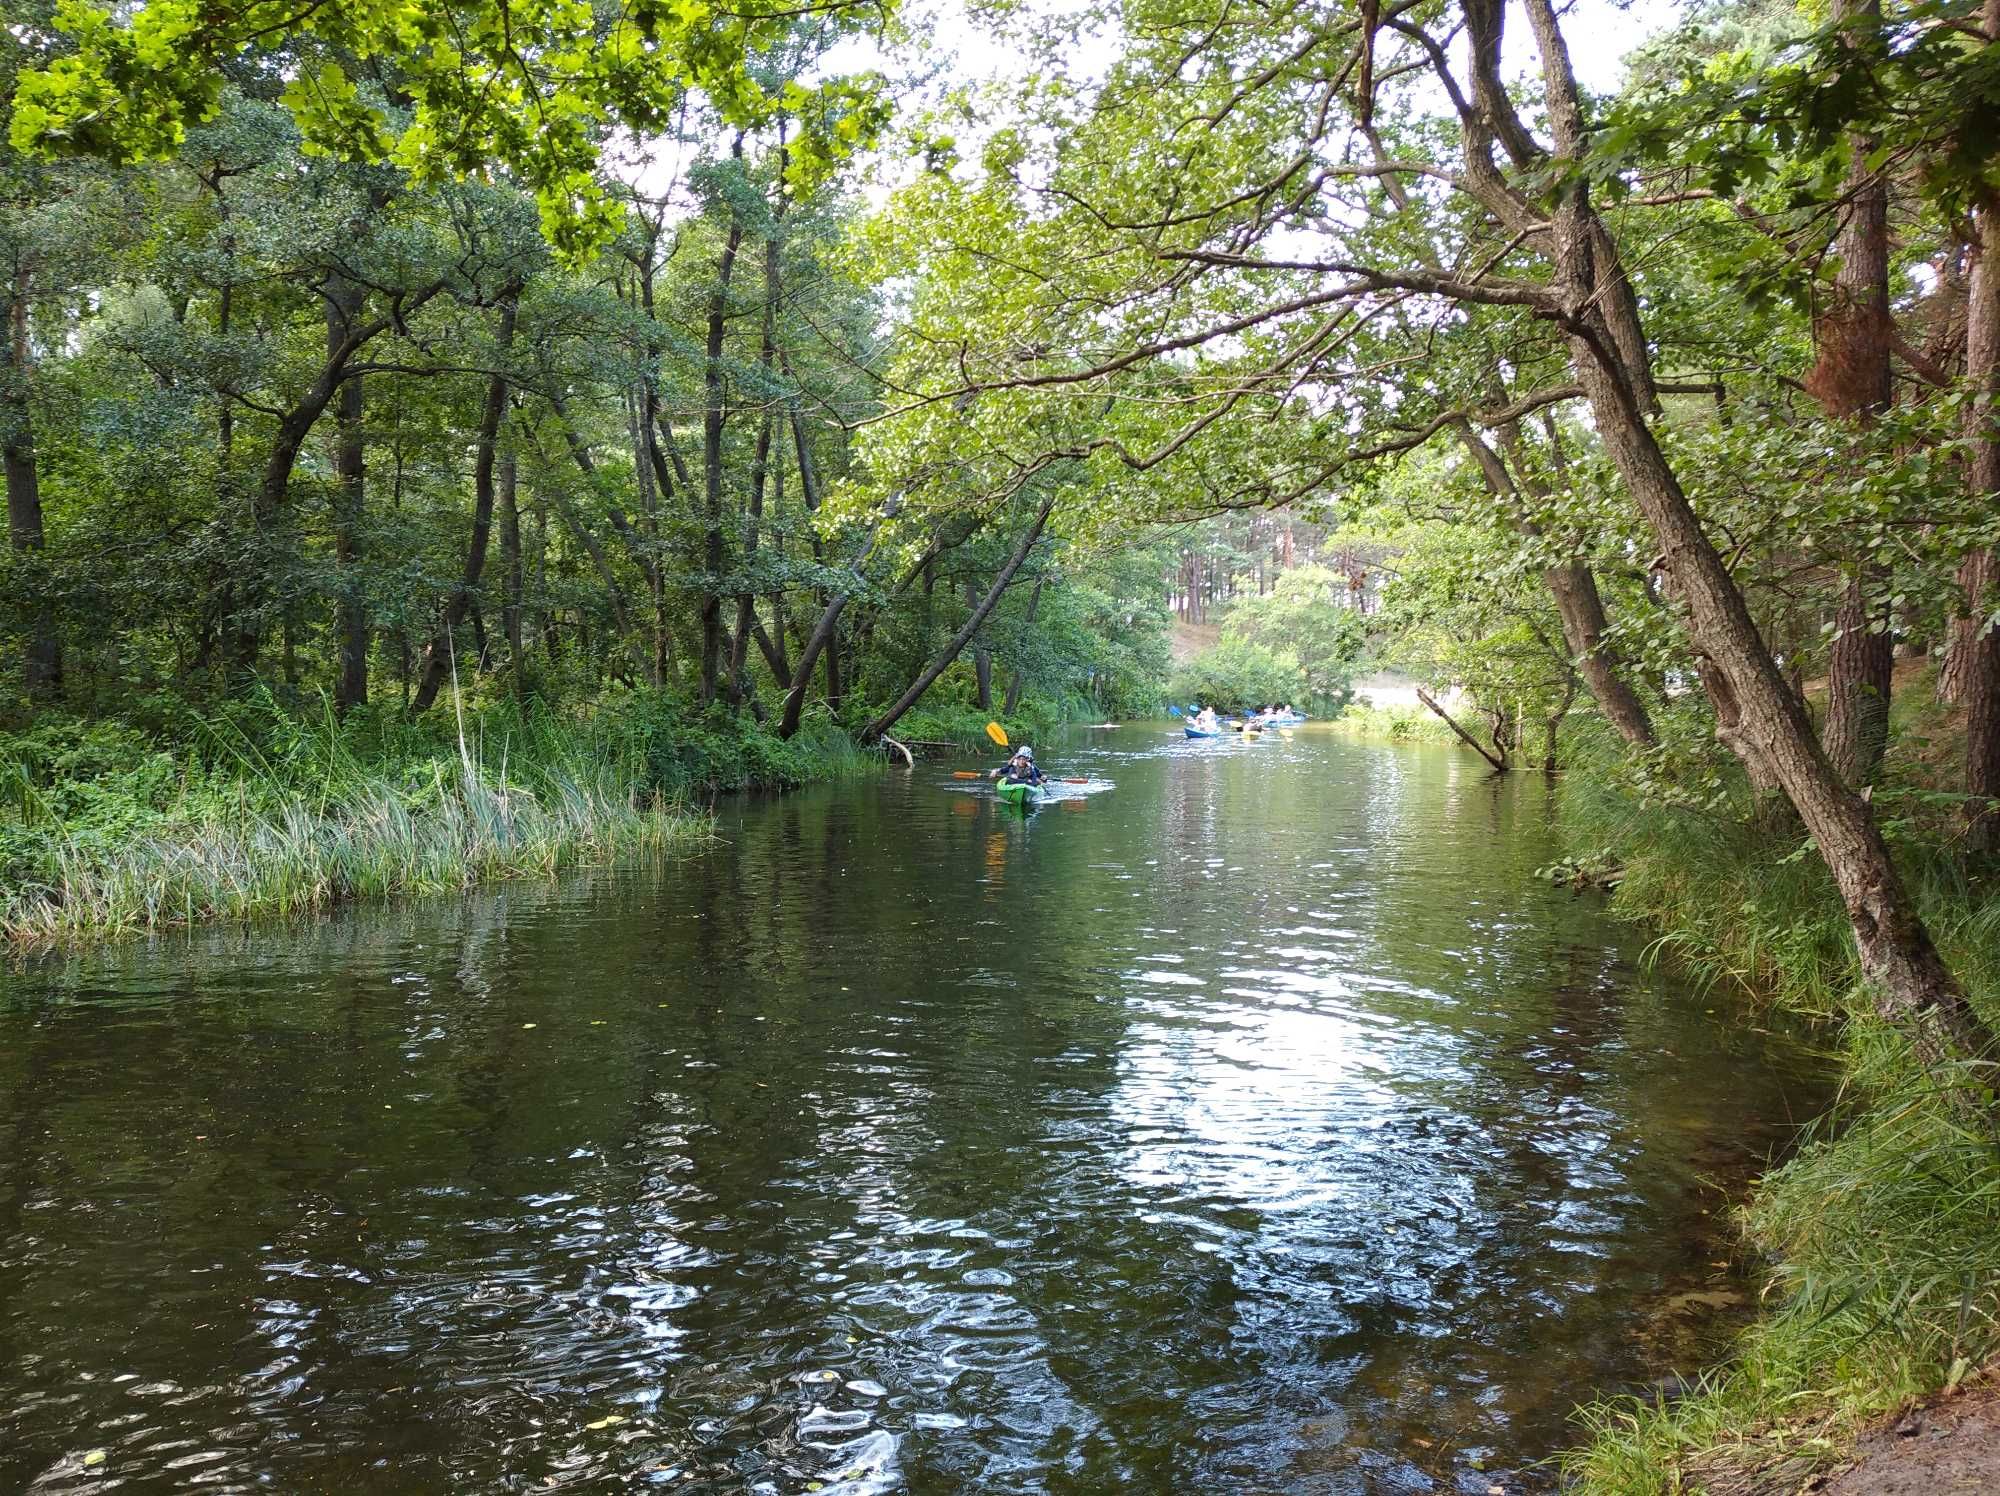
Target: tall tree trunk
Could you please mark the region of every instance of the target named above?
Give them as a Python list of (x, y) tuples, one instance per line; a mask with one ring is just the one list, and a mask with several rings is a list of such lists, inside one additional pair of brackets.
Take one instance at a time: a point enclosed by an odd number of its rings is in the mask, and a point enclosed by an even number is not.
[[(1840, 265), (1832, 292), (1813, 324), (1817, 358), (1806, 385), (1833, 419), (1866, 424), (1888, 407), (1892, 394), (1891, 358), (1893, 331), (1888, 300), (1887, 184), (1867, 160), (1875, 142), (1856, 133), (1847, 139), (1852, 156), (1845, 183), (1849, 213), (1836, 242)], [(1829, 665), (1825, 747), (1834, 769), (1849, 785), (1864, 786), (1875, 780), (1886, 744), (1894, 659), (1893, 634), (1881, 612), (1882, 572), (1864, 563), (1847, 575)], [(1880, 30), (1880, 0), (1834, 0), (1834, 21), (1850, 28)], [(1859, 52), (1861, 42), (1851, 29), (1842, 46), (1850, 55)]]
[[(46, 541), (28, 386), (33, 365), (29, 336), (26, 273), (22, 272), (7, 301), (4, 359), (0, 361), (0, 463), (6, 487), (10, 544), (15, 554), (41, 556)], [(63, 669), (61, 644), (53, 607), (46, 597), (30, 600), (22, 661), (24, 687), (30, 699), (46, 699), (60, 692)], [(45, 584), (38, 572), (29, 574), (30, 588)]]
[[(981, 712), (991, 713), (992, 709), (992, 663), (991, 650), (981, 641), (975, 644), (973, 649), (976, 689), (976, 705)], [(965, 601), (969, 609), (977, 606), (978, 596), (974, 583), (968, 578), (964, 587)]]
[(518, 450), (511, 439), (505, 446), (501, 460), (498, 493), (500, 538), (503, 569), (503, 631), (507, 646), (511, 689), (518, 700), (527, 694), (527, 657), (524, 645), (524, 564), (518, 501)]
[[(765, 488), (770, 470), (776, 410), (768, 405), (759, 426), (751, 470), (749, 498), (743, 526), (743, 565), (748, 572), (759, 547)], [(760, 365), (767, 387), (776, 369), (776, 318), (781, 288), (781, 258), (777, 224), (782, 221), (782, 206), (764, 242), (764, 289)], [(757, 626), (754, 588), (748, 579), (738, 597), (737, 615), (729, 656), (729, 697), (733, 704), (751, 689), (744, 672), (752, 630)]]
[[(461, 579), (448, 598), (437, 633), (424, 651), (419, 682), (409, 708), (414, 714), (429, 709), (454, 663), (453, 634), (472, 606), (486, 560), (494, 508), (497, 447), (508, 394), (507, 378), (497, 372), (489, 380), (477, 438), (474, 478), (475, 502), (471, 535)], [(518, 310), (519, 285), (502, 292), (496, 341), (496, 364), (504, 365), (512, 346)]]
[(1881, 572), (1866, 566), (1844, 581), (1829, 658), (1827, 713), (1823, 740), (1829, 762), (1844, 781), (1859, 788), (1876, 779), (1887, 743), (1889, 704), (1893, 681), (1893, 636), (1881, 597)]
[[(752, 635), (773, 674), (776, 684), (782, 689), (789, 689), (792, 672), (787, 651), (789, 624), (783, 587), (781, 583), (774, 586), (767, 599), (772, 624), (768, 631), (763, 621), (752, 621)], [(782, 531), (777, 541), (781, 557), (783, 550), (782, 527), (783, 523), (785, 466), (784, 459), (785, 440), (779, 434), (772, 449), (771, 485), (774, 504)]]
[(720, 585), (725, 562), (723, 522), (723, 438), (727, 415), (723, 355), (730, 284), (743, 233), (740, 221), (733, 210), (709, 302), (704, 367), (703, 470), (704, 476), (704, 576), (701, 611), (700, 701), (705, 707), (716, 699), (722, 662), (723, 630)]
[[(1565, 639), (1577, 666), (1605, 718), (1628, 744), (1649, 748), (1656, 740), (1648, 712), (1603, 643), (1609, 625), (1593, 572), (1581, 559), (1573, 558), (1543, 569), (1543, 579), (1557, 607)], [(1522, 500), (1515, 479), (1500, 455), (1467, 421), (1461, 420), (1454, 427), (1475, 461), (1489, 490), (1505, 505), (1513, 527), (1526, 537), (1537, 538), (1542, 534)], [(1516, 444), (1509, 432), (1509, 446)]]
[(975, 606), (971, 615), (940, 654), (893, 705), (862, 729), (862, 743), (873, 743), (891, 728), (899, 718), (911, 708), (955, 659), (979, 629), (1010, 583), (1039, 537), (1055, 504), (1054, 494), (1044, 501), (986, 593)]
[[(369, 642), (365, 593), (360, 574), (361, 543), (359, 533), (365, 504), (364, 378), (357, 376), (342, 382), (336, 404), (335, 492), (333, 498), (333, 535), (337, 577), (336, 616), (337, 673), (334, 700), (340, 714), (367, 702)], [(340, 285), (327, 296), (327, 355), (333, 357), (365, 303), (365, 293), (361, 288)]]
[(304, 443), (346, 378), (346, 370), (362, 347), (401, 318), (409, 316), (444, 288), (439, 281), (399, 299), (399, 306), (364, 323), (352, 320), (340, 342), (330, 346), (318, 372), (298, 401), (281, 417), (252, 501), (251, 525), (260, 543), (250, 561), (253, 573), (238, 590), (238, 609), (231, 642), (231, 668), (240, 680), (254, 674), (261, 645), (264, 611), (268, 598), (269, 543), (288, 506), (290, 479)]
[[(645, 416), (646, 396), (642, 389), (633, 389), (626, 400), (627, 428), (632, 444), (636, 484), (639, 498), (637, 525), (643, 527), (647, 554), (656, 554), (660, 498), (653, 455), (657, 445)], [(648, 679), (657, 687), (666, 679), (669, 651), (667, 640), (665, 583), (662, 567), (643, 565), (653, 614), (653, 638), (647, 667)]]
[[(1642, 342), (1632, 351), (1613, 332), (1615, 320), (1638, 313), (1615, 263), (1603, 264), (1611, 239), (1591, 206), (1583, 177), (1567, 174), (1554, 211), (1551, 254), (1572, 359), (1608, 453), (1654, 534), (1688, 615), (1689, 633), (1719, 691), (1739, 715), (1741, 733), (1766, 761), (1798, 811), (1836, 883), (1856, 936), (1860, 960), (1882, 1016), (1900, 1029), (1922, 1061), (1955, 1087), (1957, 1062), (1995, 1053), (1994, 1037), (1942, 961), (1896, 868), (1869, 805), (1835, 773), (1754, 625), (1745, 600), (1693, 510), (1647, 421), (1650, 377)], [(1549, 116), (1561, 164), (1580, 160), (1586, 143), (1573, 73), (1551, 0), (1525, 0), (1542, 56)]]
[[(1959, 573), (1972, 626), (1967, 630), (1963, 697), (1967, 728), (1966, 773), (1968, 851), (1984, 857), (2000, 852), (2000, 730), (2000, 629), (1987, 622), (2000, 607), (2000, 554), (1987, 549), (1968, 559)], [(1970, 446), (1968, 481), (1976, 506), (2000, 507), (2000, 193), (1987, 188), (1975, 206), (1973, 254), (1967, 312), (1967, 376), (1971, 396), (1964, 418)], [(1981, 19), (1989, 48), (2000, 48), (2000, 0), (1985, 0)]]
[[(1003, 715), (1010, 717), (1017, 711), (1024, 687), (1023, 672), (1017, 668), (1012, 672), (1003, 707)], [(1037, 578), (1031, 593), (1025, 616), (1025, 624), (1031, 630), (1035, 620), (1046, 577), (1042, 576)]]
[[(789, 739), (798, 729), (813, 675), (823, 653), (832, 661), (833, 655), (829, 648), (840, 618), (846, 607), (849, 595), (844, 591), (831, 596), (806, 643), (796, 667), (784, 706), (778, 731), (780, 737)], [(850, 569), (858, 582), (864, 578), (864, 569), (876, 546), (882, 520), (878, 518)], [(833, 665), (829, 663), (829, 696), (833, 695), (837, 682)]]

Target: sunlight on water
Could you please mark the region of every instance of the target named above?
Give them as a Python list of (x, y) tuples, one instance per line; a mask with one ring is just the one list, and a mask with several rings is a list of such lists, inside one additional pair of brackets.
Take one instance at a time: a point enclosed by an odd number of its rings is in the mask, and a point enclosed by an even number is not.
[(1577, 1397), (1635, 1385), (1714, 1352), (1747, 1285), (1729, 1261), (1726, 1203), (1819, 1101), (1815, 1063), (1788, 1037), (1721, 1033), (1696, 999), (1636, 967), (1634, 934), (1531, 875), (1555, 854), (1548, 789), (1432, 748), (1356, 746), (1313, 731), (1255, 745), (1134, 726), (1042, 750), (1058, 773), (1091, 780), (1024, 814), (939, 765), (725, 808), (723, 848), (691, 863), (103, 951), (0, 978), (0, 1486), (38, 1493), (201, 1489), (460, 1490), (1400, 1492), (1531, 1488)]

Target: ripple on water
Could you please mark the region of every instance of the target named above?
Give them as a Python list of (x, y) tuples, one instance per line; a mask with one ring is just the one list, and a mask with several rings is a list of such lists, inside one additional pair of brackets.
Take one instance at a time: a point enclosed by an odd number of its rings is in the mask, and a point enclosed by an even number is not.
[(56, 1494), (100, 1489), (591, 1490), (633, 1485), (693, 1492), (1451, 1490), (1563, 1440), (1572, 1397), (1649, 1371), (1630, 1329), (1663, 1300), (1717, 1288), (1706, 1178), (1741, 1177), (1812, 1104), (1792, 1049), (1719, 1037), (1684, 995), (1636, 970), (1626, 933), (1528, 876), (1551, 852), (1540, 785), (1488, 782), (1443, 753), (1351, 747), (1304, 730), (1289, 744), (1192, 743), (1137, 728), (1050, 750), (1115, 791), (1092, 796), (1088, 815), (1019, 817), (927, 782), (925, 769), (725, 809), (724, 846), (696, 862), (115, 952), (100, 960), (0, 980), (0, 1136), (21, 1140), (0, 1174), (1, 1488)]

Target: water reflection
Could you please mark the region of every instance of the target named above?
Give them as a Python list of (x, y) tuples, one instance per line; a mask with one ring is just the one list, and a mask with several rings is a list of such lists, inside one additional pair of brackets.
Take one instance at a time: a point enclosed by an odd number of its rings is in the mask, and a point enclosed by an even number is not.
[(1686, 996), (1637, 973), (1624, 932), (1527, 874), (1549, 855), (1548, 801), (1538, 780), (1490, 781), (1436, 750), (1185, 741), (1134, 728), (1080, 738), (1063, 761), (1117, 788), (1023, 816), (930, 770), (730, 808), (725, 848), (692, 864), (347, 915), (302, 929), (222, 932), (17, 972), (0, 1004), (0, 1488), (599, 1489), (613, 1483), (693, 1491), (1450, 1490), (1553, 1448), (1572, 1398), (1701, 1351), (1668, 1308), (1726, 1297), (1709, 1181), (1741, 1178), (1814, 1102), (1809, 1065), (1787, 1040), (1719, 1035)]

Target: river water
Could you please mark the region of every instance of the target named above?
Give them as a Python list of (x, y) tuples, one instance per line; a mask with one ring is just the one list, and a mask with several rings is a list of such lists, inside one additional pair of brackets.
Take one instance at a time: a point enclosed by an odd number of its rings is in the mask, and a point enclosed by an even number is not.
[(1077, 735), (1042, 757), (1098, 782), (1026, 815), (936, 765), (720, 807), (720, 846), (677, 863), (115, 947), (0, 974), (0, 1490), (955, 1492), (1435, 1492), (1535, 1486), (1521, 1467), (1572, 1439), (1572, 1405), (1714, 1355), (1747, 1288), (1729, 1259), (1728, 1200), (1820, 1103), (1821, 1069), (1797, 1038), (1756, 1032), (1640, 964), (1640, 937), (1531, 874), (1554, 856), (1554, 799), (1539, 776), (1494, 779), (1454, 749), (1353, 743), (1306, 728), (1287, 741), (1194, 743), (1151, 725)]

